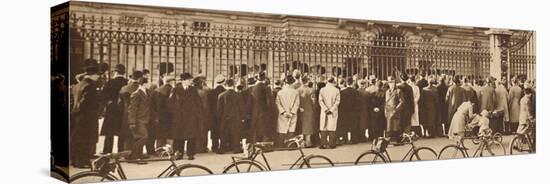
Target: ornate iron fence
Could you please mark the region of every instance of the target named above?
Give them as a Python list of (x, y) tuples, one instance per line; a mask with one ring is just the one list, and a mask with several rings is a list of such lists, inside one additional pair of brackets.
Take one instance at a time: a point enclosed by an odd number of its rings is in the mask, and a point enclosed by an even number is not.
[[(117, 15), (88, 15), (74, 12), (70, 15), (71, 35), (71, 49), (72, 71), (78, 71), (79, 64), (74, 62), (88, 58), (93, 58), (112, 67), (119, 62), (126, 65), (129, 70), (151, 69), (153, 82), (168, 73), (176, 76), (185, 71), (206, 77), (208, 84), (213, 84), (213, 78), (219, 73), (227, 76), (242, 77), (256, 74), (260, 71), (266, 71), (271, 79), (275, 79), (295, 69), (308, 73), (326, 77), (330, 75), (364, 77), (368, 75), (374, 75), (379, 78), (384, 78), (392, 74), (395, 69), (413, 74), (423, 71), (429, 74), (436, 73), (469, 76), (476, 78), (489, 76), (490, 53), (488, 45), (478, 41), (467, 40), (463, 41), (442, 41), (419, 38), (409, 38), (401, 35), (381, 34), (373, 37), (350, 32), (322, 32), (298, 29), (288, 27), (235, 25), (194, 22), (190, 24), (177, 20), (159, 20)], [(524, 53), (533, 48), (532, 44), (512, 55), (511, 66), (513, 74), (527, 73), (530, 69), (534, 69), (534, 53)]]

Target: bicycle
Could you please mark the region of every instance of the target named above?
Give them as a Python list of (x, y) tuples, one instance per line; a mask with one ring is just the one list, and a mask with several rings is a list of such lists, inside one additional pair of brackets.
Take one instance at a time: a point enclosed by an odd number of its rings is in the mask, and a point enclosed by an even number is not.
[[(289, 169), (300, 168), (311, 168), (314, 166), (325, 166), (327, 165), (334, 166), (334, 164), (328, 157), (321, 155), (313, 155), (315, 154), (306, 155), (303, 151), (304, 143), (303, 136), (301, 135), (288, 140), (283, 143), (288, 146), (285, 148), (272, 148), (274, 142), (260, 142), (252, 144), (247, 144), (248, 156), (242, 157), (232, 157), (232, 163), (225, 167), (223, 173), (257, 172), (258, 171), (272, 170), (268, 160), (264, 153), (272, 151), (288, 151), (299, 150), (300, 155), (298, 159), (291, 165)], [(260, 161), (256, 160), (258, 156), (261, 156), (265, 164), (264, 166)]]
[(536, 151), (536, 135), (535, 133), (536, 129), (534, 123), (532, 124), (534, 125), (529, 126), (526, 133), (517, 133), (511, 141), (509, 149), (510, 155), (516, 154), (535, 153)]
[(50, 161), (50, 176), (64, 182), (68, 182), (69, 181), (69, 177), (65, 171), (64, 171), (59, 167), (54, 164), (54, 158), (55, 157), (51, 156)]
[(479, 145), (474, 153), (471, 157), (482, 157), (485, 155), (493, 156), (498, 155), (506, 155), (506, 150), (502, 143), (501, 144), (502, 138), (501, 134), (487, 135), (476, 136), (470, 137), (460, 136), (456, 132), (454, 135), (459, 137), (456, 143), (447, 145), (441, 149), (438, 159), (469, 158), (470, 156), (468, 150), (470, 149), (465, 146), (464, 141), (470, 139), (475, 144)]
[[(71, 183), (77, 182), (81, 183), (85, 183), (109, 181), (127, 180), (128, 179), (121, 164), (123, 162), (130, 162), (120, 159), (130, 155), (132, 151), (123, 151), (125, 152), (114, 153), (103, 155), (91, 162), (92, 168), (90, 171), (84, 171), (76, 174), (70, 178)], [(195, 175), (203, 175), (214, 174), (211, 170), (201, 165), (189, 164), (177, 165), (175, 161), (178, 155), (173, 153), (172, 149), (168, 146), (156, 149), (158, 154), (166, 156), (169, 158), (148, 159), (147, 161), (170, 161), (171, 164), (161, 173), (157, 176), (158, 178), (165, 177), (171, 177)], [(117, 178), (114, 174), (118, 174)]]
[[(389, 143), (389, 138), (383, 137), (374, 140), (370, 150), (363, 153), (358, 156), (354, 163), (356, 165), (365, 163), (368, 164), (386, 163), (390, 162), (391, 164), (392, 160), (387, 150)], [(418, 160), (433, 160), (437, 159), (437, 153), (432, 149), (428, 147), (417, 147), (414, 143), (417, 138), (416, 133), (412, 132), (408, 134), (404, 132), (402, 142), (411, 146), (408, 151), (404, 156), (401, 161), (402, 162), (407, 160), (411, 161)]]

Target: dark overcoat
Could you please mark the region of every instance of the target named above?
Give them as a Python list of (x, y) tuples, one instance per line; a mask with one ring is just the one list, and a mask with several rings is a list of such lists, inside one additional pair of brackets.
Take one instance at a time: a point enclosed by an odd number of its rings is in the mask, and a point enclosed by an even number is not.
[(156, 133), (157, 139), (171, 139), (172, 129), (171, 131), (172, 126), (173, 106), (172, 102), (169, 99), (172, 89), (172, 85), (165, 84), (160, 87), (154, 90), (152, 94), (152, 102), (154, 111), (158, 120), (158, 124), (156, 127)]
[(122, 120), (123, 114), (123, 105), (118, 102), (120, 91), (123, 86), (127, 85), (128, 80), (122, 77), (117, 77), (110, 80), (105, 84), (101, 94), (102, 101), (106, 104), (105, 109), (104, 119), (101, 131), (101, 135), (106, 136), (111, 136), (118, 135)]
[(132, 133), (133, 138), (136, 139), (146, 138), (148, 135), (148, 131), (147, 126), (151, 120), (151, 105), (150, 98), (149, 94), (141, 90), (137, 90), (131, 94), (130, 101), (128, 108), (128, 125)]
[(172, 135), (174, 139), (179, 140), (185, 139), (196, 138), (200, 135), (200, 131), (197, 131), (202, 121), (203, 122), (202, 118), (204, 115), (200, 96), (199, 96), (197, 88), (193, 86), (189, 86), (186, 90), (181, 84), (178, 84), (173, 90), (170, 100), (174, 104), (173, 113)]
[(437, 89), (433, 86), (424, 87), (421, 91), (419, 102), (419, 120), (421, 125), (428, 126), (434, 126), (437, 124), (436, 123), (440, 122), (439, 117), (439, 109), (438, 111), (439, 98)]
[(466, 91), (461, 87), (456, 85), (452, 85), (454, 86), (449, 87), (446, 97), (446, 101), (448, 108), (447, 117), (447, 121), (452, 120), (454, 114), (460, 105), (467, 100), (466, 97)]
[(133, 137), (130, 129), (128, 125), (128, 109), (130, 101), (131, 94), (137, 90), (139, 86), (136, 81), (132, 81), (127, 84), (127, 85), (122, 87), (120, 91), (119, 98), (119, 103), (121, 104), (122, 108), (122, 119), (120, 128), (119, 137), (124, 138), (131, 138)]
[(267, 85), (261, 82), (249, 88), (250, 92), (251, 111), (250, 113), (251, 119), (251, 123), (253, 130), (258, 135), (268, 136), (271, 130), (270, 129), (268, 120), (269, 116), (269, 111), (268, 111), (270, 103), (270, 95)]
[(359, 94), (357, 90), (349, 87), (344, 89), (340, 93), (340, 103), (338, 109), (338, 117), (337, 130), (342, 136), (342, 133), (351, 132), (355, 131), (356, 128), (358, 128), (359, 114), (358, 102), (359, 98)]

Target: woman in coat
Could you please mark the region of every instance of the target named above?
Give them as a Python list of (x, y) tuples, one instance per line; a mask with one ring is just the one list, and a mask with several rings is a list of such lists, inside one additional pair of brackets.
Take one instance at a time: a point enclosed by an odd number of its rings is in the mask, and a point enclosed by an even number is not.
[(520, 101), (522, 96), (522, 89), (518, 86), (519, 84), (517, 80), (512, 81), (512, 86), (509, 91), (508, 96), (509, 104), (508, 102), (509, 112), (509, 116), (510, 128), (512, 131), (517, 130), (517, 129), (519, 122), (520, 105)]
[(454, 114), (449, 127), (448, 136), (451, 140), (457, 136), (462, 136), (464, 135), (465, 127), (470, 121), (474, 116), (473, 110), (473, 106), (474, 104), (469, 101), (466, 101), (461, 104), (457, 109), (457, 110)]
[(311, 137), (313, 135), (317, 132), (314, 127), (315, 120), (314, 111), (314, 107), (316, 100), (315, 96), (315, 92), (313, 88), (313, 83), (309, 82), (307, 78), (303, 78), (302, 82), (308, 85), (302, 85), (298, 90), (300, 97), (300, 102), (299, 121), (302, 126), (302, 133), (305, 137), (305, 146), (308, 147), (312, 146)]

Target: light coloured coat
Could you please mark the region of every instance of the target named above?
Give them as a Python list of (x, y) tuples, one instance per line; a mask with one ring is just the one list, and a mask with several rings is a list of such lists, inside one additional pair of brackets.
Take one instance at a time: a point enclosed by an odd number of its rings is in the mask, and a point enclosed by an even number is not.
[[(338, 108), (340, 101), (340, 92), (333, 84), (329, 84), (321, 89), (319, 97), (319, 103), (321, 108), (320, 119), (320, 131), (336, 131), (338, 115)], [(327, 114), (324, 112), (328, 110), (333, 113)]]
[[(278, 92), (276, 99), (277, 108), (279, 113), (278, 116), (277, 132), (283, 134), (291, 132), (295, 132), (297, 119), (297, 115), (300, 104), (300, 99), (298, 90), (297, 90), (290, 86), (285, 86), (282, 90)], [(286, 114), (290, 114), (290, 117), (287, 117)]]

